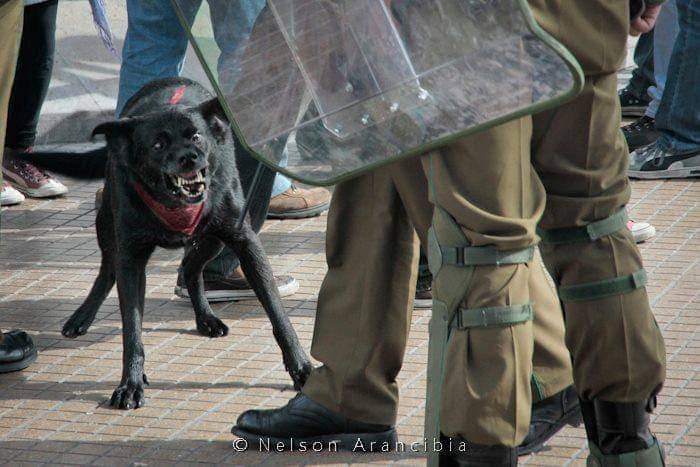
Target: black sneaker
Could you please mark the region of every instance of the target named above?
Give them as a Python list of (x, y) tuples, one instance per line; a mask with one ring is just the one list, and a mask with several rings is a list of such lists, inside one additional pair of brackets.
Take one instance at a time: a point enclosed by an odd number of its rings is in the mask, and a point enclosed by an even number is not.
[(645, 95), (640, 98), (636, 96), (626, 88), (621, 89), (623, 90), (618, 91), (623, 117), (643, 117), (647, 107), (651, 101), (651, 99)]
[[(255, 293), (246, 279), (242, 277), (233, 276), (228, 278), (204, 278), (205, 296), (209, 302), (233, 301), (255, 299), (256, 297)], [(299, 283), (294, 277), (286, 275), (274, 277), (280, 296), (284, 297), (292, 295), (299, 289)], [(178, 281), (174, 291), (176, 295), (182, 298), (190, 298), (186, 287), (182, 281), (180, 276), (178, 276)]]
[(700, 177), (700, 148), (691, 151), (679, 152), (662, 148), (657, 141), (646, 146), (641, 147), (630, 153), (630, 163), (628, 174), (631, 178), (650, 179), (685, 178), (688, 177)]
[(647, 116), (643, 116), (632, 123), (622, 127), (622, 130), (628, 145), (630, 152), (654, 142), (659, 137), (659, 133), (655, 128), (655, 119)]

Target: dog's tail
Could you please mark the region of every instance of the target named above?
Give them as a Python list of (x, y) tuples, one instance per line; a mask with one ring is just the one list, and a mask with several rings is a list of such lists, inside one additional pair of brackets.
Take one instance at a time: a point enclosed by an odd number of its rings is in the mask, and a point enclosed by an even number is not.
[(23, 154), (19, 157), (29, 162), (49, 171), (75, 178), (87, 180), (101, 179), (105, 177), (105, 171), (107, 160), (107, 149), (105, 145), (86, 152), (77, 152), (59, 151), (55, 152), (47, 151), (34, 152)]

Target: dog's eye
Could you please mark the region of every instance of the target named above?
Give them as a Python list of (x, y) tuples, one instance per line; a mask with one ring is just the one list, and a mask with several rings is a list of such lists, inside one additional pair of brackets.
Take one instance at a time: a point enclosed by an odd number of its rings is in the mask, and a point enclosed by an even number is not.
[(198, 133), (196, 133), (192, 135), (191, 140), (195, 143), (200, 143), (202, 140), (202, 136)]
[(165, 146), (165, 144), (163, 140), (161, 139), (159, 139), (155, 141), (152, 147), (154, 150), (158, 151), (162, 150)]

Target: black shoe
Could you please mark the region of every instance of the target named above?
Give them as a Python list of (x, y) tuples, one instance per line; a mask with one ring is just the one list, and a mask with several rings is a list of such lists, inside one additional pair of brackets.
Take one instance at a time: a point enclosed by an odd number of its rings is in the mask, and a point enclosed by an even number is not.
[(630, 124), (622, 127), (622, 130), (628, 145), (630, 153), (640, 147), (653, 143), (659, 137), (659, 133), (655, 128), (655, 119), (647, 116), (643, 116)]
[(37, 352), (36, 347), (31, 337), (22, 331), (14, 330), (2, 335), (2, 340), (0, 340), (0, 373), (4, 373), (18, 371), (26, 368), (37, 359)]
[(626, 88), (624, 88), (617, 93), (619, 97), (622, 110), (622, 117), (643, 117), (647, 107), (651, 101), (651, 99), (645, 95), (640, 98), (635, 95)]
[(457, 437), (448, 438), (450, 437), (441, 436), (442, 448), (439, 455), (439, 465), (446, 467), (468, 466), (471, 467), (517, 467), (517, 449), (509, 447), (496, 445), (491, 446), (472, 443), (461, 438)]
[(302, 394), (298, 394), (281, 408), (269, 410), (249, 410), (239, 416), (236, 424), (232, 429), (232, 433), (248, 442), (248, 449), (254, 450), (263, 449), (267, 446), (279, 446), (285, 449), (300, 449), (305, 446), (309, 449), (315, 443), (320, 443), (324, 446), (358, 452), (392, 449), (396, 446), (397, 435), (393, 426), (364, 423), (351, 420), (324, 407)]
[(578, 397), (572, 385), (558, 393), (545, 399), (533, 404), (529, 431), (525, 439), (518, 448), (518, 455), (527, 455), (540, 449), (542, 445), (566, 425), (576, 426), (580, 425), (582, 419)]
[(414, 304), (414, 308), (425, 309), (432, 308), (432, 275), (429, 270), (427, 264), (420, 264), (419, 267), (417, 283)]

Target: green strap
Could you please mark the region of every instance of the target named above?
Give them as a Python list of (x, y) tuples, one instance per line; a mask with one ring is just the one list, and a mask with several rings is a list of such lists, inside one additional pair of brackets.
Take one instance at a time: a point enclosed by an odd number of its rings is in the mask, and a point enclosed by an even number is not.
[(433, 449), (433, 441), (438, 441), (440, 437), (440, 416), (442, 389), (446, 354), (450, 331), (448, 319), (449, 311), (444, 303), (434, 298), (432, 315), (429, 325), (428, 356), (427, 369), (425, 422), (424, 435), (427, 441), (428, 455), (428, 467), (439, 467), (439, 452)]
[(533, 404), (541, 401), (545, 399), (545, 392), (541, 381), (537, 374), (533, 371), (531, 378), (531, 384), (532, 402)]
[(516, 305), (465, 309), (461, 308), (456, 311), (450, 326), (455, 329), (463, 330), (468, 328), (502, 326), (516, 324), (532, 320), (533, 316), (533, 309), (531, 304), (525, 304), (523, 305)]
[(642, 269), (633, 274), (621, 277), (607, 279), (600, 281), (559, 287), (558, 291), (560, 299), (564, 302), (576, 302), (594, 300), (611, 296), (620, 295), (628, 293), (645, 286), (647, 281), (646, 272)]
[(568, 228), (552, 229), (547, 230), (538, 228), (537, 231), (543, 242), (549, 244), (562, 244), (592, 242), (618, 231), (626, 228), (628, 220), (626, 209), (623, 209), (605, 219), (591, 223), (585, 226)]
[(528, 247), (520, 250), (508, 251), (501, 251), (489, 246), (479, 247), (461, 246), (449, 246), (439, 245), (442, 252), (442, 264), (460, 267), (468, 266), (491, 265), (521, 264), (530, 262), (533, 258), (534, 254), (534, 247)]

